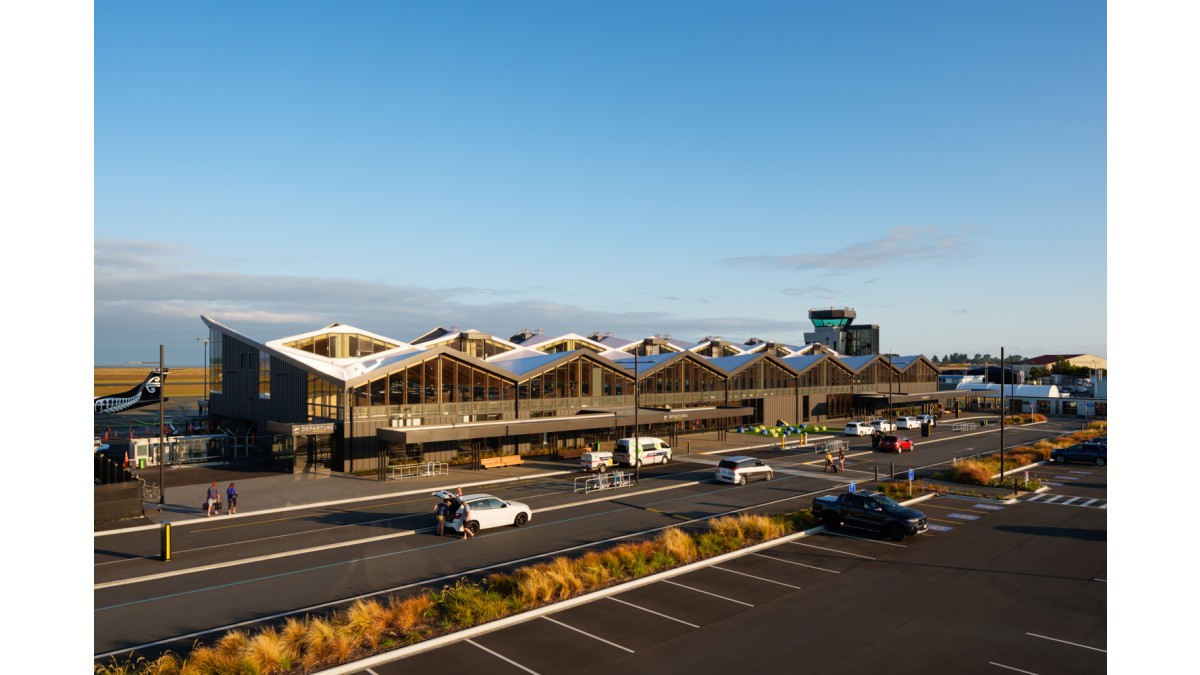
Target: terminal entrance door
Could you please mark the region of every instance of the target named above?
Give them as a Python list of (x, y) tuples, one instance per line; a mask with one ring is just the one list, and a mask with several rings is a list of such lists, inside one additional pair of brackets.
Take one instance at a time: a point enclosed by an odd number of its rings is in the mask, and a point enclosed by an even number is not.
[(293, 437), (295, 442), (295, 462), (294, 473), (304, 473), (331, 468), (332, 454), (332, 436), (327, 434), (315, 434), (313, 435), (301, 435)]

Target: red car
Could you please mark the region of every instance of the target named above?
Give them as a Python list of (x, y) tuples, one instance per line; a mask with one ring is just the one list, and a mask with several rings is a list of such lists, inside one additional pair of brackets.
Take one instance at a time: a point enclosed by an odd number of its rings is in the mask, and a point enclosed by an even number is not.
[(879, 450), (900, 452), (907, 451), (913, 451), (914, 445), (912, 441), (906, 436), (891, 435), (887, 435), (880, 440)]

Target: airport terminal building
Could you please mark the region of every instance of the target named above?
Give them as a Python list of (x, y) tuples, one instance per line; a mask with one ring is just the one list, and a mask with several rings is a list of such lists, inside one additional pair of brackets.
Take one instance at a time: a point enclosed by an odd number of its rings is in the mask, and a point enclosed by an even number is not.
[(639, 434), (685, 442), (687, 434), (761, 423), (816, 424), (898, 407), (914, 413), (935, 412), (961, 398), (964, 392), (938, 391), (938, 368), (922, 355), (890, 359), (877, 355), (843, 356), (819, 342), (797, 347), (754, 339), (739, 345), (711, 337), (694, 344), (657, 336), (631, 341), (604, 334), (547, 336), (525, 330), (507, 339), (476, 331), (437, 328), (408, 343), (336, 323), (308, 333), (260, 342), (208, 317), (201, 317), (209, 329), (208, 396), (210, 417), (227, 427), (252, 431), (257, 451), (271, 454), (280, 469), (301, 472), (318, 466), (353, 473), (407, 461), (476, 461), (483, 456), (554, 452), (633, 435), (635, 423)]

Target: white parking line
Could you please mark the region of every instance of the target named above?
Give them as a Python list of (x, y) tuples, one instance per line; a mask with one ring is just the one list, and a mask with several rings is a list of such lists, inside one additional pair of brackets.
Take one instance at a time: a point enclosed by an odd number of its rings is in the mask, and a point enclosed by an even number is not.
[(1079, 500), (1082, 497), (1074, 497), (1062, 502), (1063, 505), (1067, 505)]
[(1026, 499), (1026, 501), (1037, 501), (1047, 496), (1047, 493), (1040, 493)]
[(1107, 503), (1098, 507), (1098, 508), (1103, 509), (1107, 509)]
[(875, 558), (868, 556), (846, 552), (835, 549), (807, 544), (796, 541), (786, 543), (819, 549), (850, 556), (871, 560), (875, 560)]
[(543, 619), (564, 627), (596, 640), (625, 651), (631, 654), (635, 653), (634, 651), (621, 645), (612, 642), (599, 637), (595, 635), (579, 629), (547, 616), (543, 617)]
[(760, 553), (756, 553), (751, 555), (753, 555), (774, 560), (817, 570), (836, 574), (840, 574), (839, 571), (822, 568), (797, 562), (766, 555)]
[(1063, 495), (1055, 495), (1047, 499), (1045, 503), (1052, 503), (1058, 500), (1063, 498)]
[(847, 538), (874, 544), (878, 544), (896, 547), (906, 548), (907, 546), (888, 541), (884, 541), (880, 540), (857, 536), (842, 532), (825, 530), (823, 534), (830, 536)]
[(1085, 502), (1081, 504), (1079, 506), (1086, 507), (1095, 502), (1099, 500), (1097, 499), (1090, 499)]
[(663, 580), (663, 583), (674, 585), (683, 588), (708, 595), (753, 608), (755, 605), (738, 600), (730, 598), (706, 591), (682, 584), (669, 580)]
[(613, 597), (608, 597), (607, 599), (624, 604), (637, 609), (686, 625), (693, 628), (699, 629), (700, 626), (653, 610)]
[(995, 662), (989, 661), (989, 665), (995, 666), (1019, 673), (1023, 673), (1027, 675), (1039, 675), (1031, 671), (1028, 671), (1009, 666)]
[(748, 577), (758, 580), (776, 584), (798, 590), (802, 590), (802, 588), (800, 587), (753, 575), (730, 569), (722, 567), (718, 565), (713, 565), (711, 568)]
[(465, 639), (466, 642), (508, 663), (532, 675), (538, 675), (540, 674), (500, 654), (477, 643), (471, 639)]
[(1053, 641), (1069, 645), (1091, 650), (1106, 654), (1108, 650), (1088, 646), (1042, 635), (1027, 632), (1026, 634), (1030, 636)]

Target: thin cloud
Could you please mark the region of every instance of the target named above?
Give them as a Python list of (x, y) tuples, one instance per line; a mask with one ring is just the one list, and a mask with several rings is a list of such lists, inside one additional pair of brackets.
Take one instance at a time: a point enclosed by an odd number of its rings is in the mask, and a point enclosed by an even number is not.
[(897, 262), (897, 253), (903, 251), (903, 261), (908, 262), (917, 259), (943, 259), (948, 256), (962, 258), (976, 255), (961, 234), (941, 231), (937, 228), (925, 226), (898, 226), (890, 229), (882, 239), (855, 243), (834, 251), (788, 255), (769, 255), (728, 258), (721, 262), (736, 266), (768, 266), (781, 269), (816, 270), (859, 270), (885, 266)]

